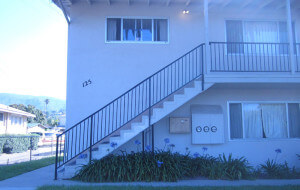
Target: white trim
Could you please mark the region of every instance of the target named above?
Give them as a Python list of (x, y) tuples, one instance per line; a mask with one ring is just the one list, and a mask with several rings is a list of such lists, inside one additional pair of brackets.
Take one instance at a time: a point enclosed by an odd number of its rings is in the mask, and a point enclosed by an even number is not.
[[(105, 43), (112, 44), (120, 44), (118, 43), (124, 44), (128, 44), (126, 43), (133, 44), (131, 43), (138, 44), (169, 44), (170, 38), (170, 19), (166, 17), (159, 17), (137, 16), (106, 16), (105, 19)], [(124, 41), (123, 38), (123, 19), (151, 19), (152, 21), (152, 40), (150, 41), (141, 41), (143, 40), (137, 41)], [(108, 19), (111, 18), (121, 19), (121, 37), (120, 41), (107, 41), (107, 19)], [(167, 20), (167, 41), (154, 41), (154, 20), (156, 19), (163, 19)]]
[(287, 135), (289, 139), (290, 137), (290, 131), (289, 126), (290, 128), (289, 123), (289, 114), (288, 107), (288, 103), (285, 104), (286, 109), (286, 113), (287, 125)]
[[(290, 138), (289, 129), (289, 121), (288, 104), (293, 103), (300, 104), (300, 101), (227, 101), (227, 106), (228, 114), (227, 112), (228, 124), (228, 132), (229, 130), (228, 137), (228, 141), (266, 141), (270, 141), (293, 140), (299, 140), (300, 142), (300, 138)], [(243, 104), (248, 104), (246, 103), (252, 104), (250, 103), (261, 104), (285, 104), (286, 108), (286, 112), (287, 118), (286, 116), (287, 122), (287, 129), (288, 137), (286, 138), (258, 138), (254, 139), (246, 138), (244, 136), (244, 115)], [(242, 124), (243, 134), (243, 138), (239, 139), (231, 139), (230, 130), (231, 125), (230, 120), (230, 108), (229, 108), (231, 103), (240, 103), (242, 107)]]
[[(227, 124), (228, 128), (227, 126), (228, 130), (228, 140), (232, 139), (231, 138), (231, 130), (230, 125), (231, 127), (230, 118), (230, 109), (229, 104), (230, 104), (228, 100), (227, 102)], [(224, 131), (225, 133), (225, 130)]]
[(245, 122), (244, 117), (245, 119), (244, 110), (244, 103), (241, 103), (242, 118), (242, 139), (245, 139), (245, 127), (244, 129), (245, 126)]

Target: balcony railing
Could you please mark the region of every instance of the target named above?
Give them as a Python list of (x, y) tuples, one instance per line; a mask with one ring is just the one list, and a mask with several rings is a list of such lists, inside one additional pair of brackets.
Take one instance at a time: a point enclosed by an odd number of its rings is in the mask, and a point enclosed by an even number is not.
[[(228, 42), (210, 42), (211, 60), (211, 72), (291, 72), (291, 67), (289, 53), (289, 43), (250, 43)], [(299, 72), (299, 68), (299, 51), (297, 57), (297, 68)], [(297, 48), (299, 50), (299, 43)]]

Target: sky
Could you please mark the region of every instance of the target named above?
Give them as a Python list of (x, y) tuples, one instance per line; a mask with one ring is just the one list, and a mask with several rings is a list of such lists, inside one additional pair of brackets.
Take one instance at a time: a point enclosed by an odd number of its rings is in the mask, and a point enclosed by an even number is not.
[(61, 11), (49, 0), (0, 0), (0, 93), (11, 93), (27, 95), (42, 96), (48, 96), (62, 99), (66, 99), (66, 84), (67, 62), (67, 39), (68, 25)]

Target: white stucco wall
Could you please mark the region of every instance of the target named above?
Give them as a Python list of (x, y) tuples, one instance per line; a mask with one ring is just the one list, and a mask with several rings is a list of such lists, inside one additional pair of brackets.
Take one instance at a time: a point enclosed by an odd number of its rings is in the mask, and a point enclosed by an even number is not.
[[(5, 119), (4, 124), (2, 128), (2, 130), (0, 130), (0, 134), (26, 134), (27, 132), (27, 117), (20, 115), (13, 114), (9, 113), (5, 113)], [(17, 123), (15, 123), (15, 118), (17, 118)], [(21, 119), (21, 122), (18, 120)], [(13, 119), (13, 123), (12, 121)]]
[(5, 134), (6, 129), (6, 125), (7, 121), (6, 122), (7, 114), (8, 113), (0, 112), (2, 115), (3, 113), (3, 117), (1, 122), (0, 120), (0, 134)]
[[(212, 87), (203, 93), (199, 95), (169, 115), (154, 125), (155, 141), (154, 145), (155, 149), (163, 149), (165, 145), (164, 141), (165, 137), (170, 139), (170, 143), (175, 144), (174, 150), (184, 154), (187, 146), (192, 154), (196, 152), (203, 154), (202, 147), (208, 147), (206, 154), (217, 156), (223, 153), (228, 154), (232, 153), (234, 157), (239, 157), (243, 156), (248, 159), (249, 163), (254, 166), (261, 164), (269, 158), (274, 160), (276, 155), (275, 150), (279, 148), (283, 151), (278, 156), (276, 161), (281, 162), (287, 161), (292, 166), (300, 167), (300, 162), (296, 154), (299, 154), (300, 139), (272, 139), (250, 140), (229, 140), (228, 111), (228, 101), (272, 101), (276, 102), (295, 101), (300, 103), (300, 84), (219, 84)], [(169, 117), (187, 117), (191, 118), (191, 105), (219, 105), (222, 107), (224, 119), (224, 131), (225, 143), (216, 145), (192, 145), (192, 134), (169, 134)], [(128, 152), (137, 150), (137, 146), (134, 144), (134, 140), (139, 139), (141, 142), (141, 134), (135, 138), (119, 148), (119, 149), (128, 151)]]
[[(184, 17), (181, 13), (181, 7), (153, 7), (122, 4), (119, 6), (110, 6), (95, 4), (92, 7), (84, 3), (74, 5), (71, 12), (72, 18), (72, 22), (69, 28), (68, 71), (67, 104), (67, 125), (70, 126), (84, 117), (89, 115), (149, 76), (197, 45), (204, 41), (201, 25), (203, 25), (199, 12), (193, 16), (189, 16)], [(120, 43), (105, 43), (105, 16), (125, 16), (148, 17), (168, 18), (170, 29), (170, 42), (166, 44)], [(92, 80), (92, 84), (83, 88), (82, 83), (88, 79)], [(193, 28), (193, 30), (188, 30), (188, 28)]]
[[(91, 6), (85, 2), (77, 2), (72, 5), (71, 12), (71, 23), (69, 27), (68, 54), (67, 105), (67, 128), (70, 127), (95, 111), (99, 109), (135, 85), (188, 51), (199, 44), (204, 42), (204, 21), (201, 7), (195, 6), (189, 6), (190, 14), (186, 15), (182, 15), (182, 10), (187, 7), (172, 5), (168, 7), (164, 6), (153, 5), (149, 6), (145, 3), (128, 5), (127, 3), (117, 3), (110, 6), (105, 4), (95, 3)], [(169, 43), (165, 44), (121, 43), (105, 43), (105, 18), (108, 16), (126, 16), (150, 18), (169, 18)], [(286, 16), (284, 12), (275, 11), (273, 12), (262, 12), (252, 11), (238, 14), (239, 8), (234, 11), (227, 11), (227, 13), (210, 13), (210, 41), (225, 41), (225, 19), (246, 19), (275, 20), (284, 20)], [(82, 83), (90, 79), (92, 84), (82, 88)], [(296, 23), (297, 31), (299, 31), (299, 24)], [(295, 16), (293, 20), (298, 20)]]

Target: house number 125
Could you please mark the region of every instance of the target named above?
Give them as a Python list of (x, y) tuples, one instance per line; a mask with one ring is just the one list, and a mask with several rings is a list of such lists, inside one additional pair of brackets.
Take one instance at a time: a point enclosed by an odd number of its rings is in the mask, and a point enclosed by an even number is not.
[(83, 87), (85, 87), (93, 83), (92, 82), (90, 79), (88, 81), (84, 81), (82, 84)]

